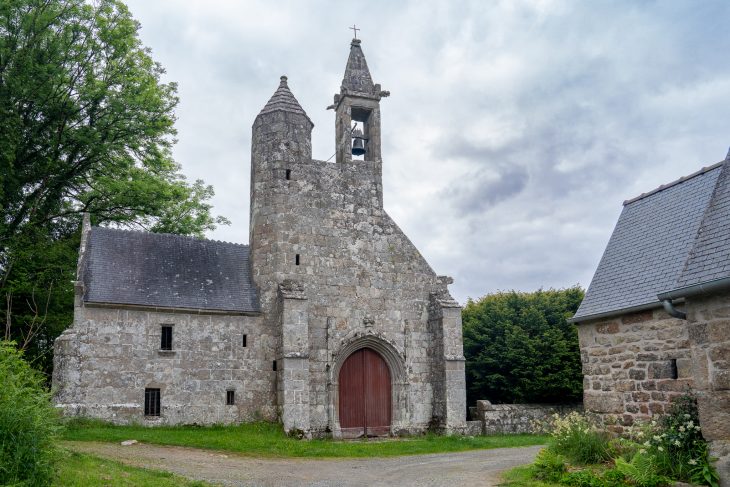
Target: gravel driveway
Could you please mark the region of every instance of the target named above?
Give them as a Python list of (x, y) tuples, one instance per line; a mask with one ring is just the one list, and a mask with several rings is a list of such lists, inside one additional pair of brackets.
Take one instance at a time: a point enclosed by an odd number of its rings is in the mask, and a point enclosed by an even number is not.
[(279, 459), (248, 457), (226, 452), (180, 447), (139, 444), (124, 446), (114, 443), (78, 442), (64, 442), (64, 445), (74, 450), (116, 460), (129, 465), (168, 471), (193, 479), (234, 486), (391, 486), (494, 486), (498, 484), (501, 472), (518, 465), (532, 462), (536, 454), (543, 447), (538, 446), (470, 451), (466, 452), (369, 459), (299, 459), (293, 458)]

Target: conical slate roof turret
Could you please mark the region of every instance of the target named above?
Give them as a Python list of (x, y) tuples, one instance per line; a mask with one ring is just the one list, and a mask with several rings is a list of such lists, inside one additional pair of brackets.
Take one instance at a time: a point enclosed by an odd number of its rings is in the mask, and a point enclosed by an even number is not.
[(342, 88), (349, 92), (353, 92), (371, 94), (375, 94), (375, 87), (363, 52), (360, 45), (361, 39), (353, 39), (351, 43), (351, 48), (342, 84)]
[(275, 92), (259, 114), (260, 115), (277, 111), (284, 111), (303, 115), (309, 119), (306, 113), (288, 87), (286, 76), (281, 76), (279, 86)]

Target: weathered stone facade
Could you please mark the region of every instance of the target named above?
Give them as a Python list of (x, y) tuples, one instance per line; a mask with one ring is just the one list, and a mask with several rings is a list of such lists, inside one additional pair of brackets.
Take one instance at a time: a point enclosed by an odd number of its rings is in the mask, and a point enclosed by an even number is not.
[(683, 321), (669, 316), (663, 309), (655, 309), (582, 323), (578, 328), (584, 379), (584, 405), (587, 410), (599, 414), (610, 427), (618, 432), (637, 421), (649, 419), (652, 415), (664, 413), (666, 408), (673, 398), (693, 385), (690, 347), (686, 325)]
[[(241, 313), (200, 309), (195, 313), (151, 307), (129, 308), (113, 303), (89, 303), (80, 289), (74, 325), (56, 343), (56, 399), (67, 411), (121, 421), (143, 421), (141, 398), (145, 387), (161, 388), (162, 416), (152, 422), (183, 423), (231, 422), (280, 417), (287, 431), (339, 436), (339, 372), (345, 360), (355, 351), (368, 347), (381, 356), (389, 368), (392, 406), (391, 433), (420, 432), (430, 428), (459, 433), (466, 428), (465, 382), (460, 308), (447, 291), (451, 278), (436, 275), (420, 253), (383, 209), (382, 163), (379, 101), (389, 94), (373, 83), (358, 40), (353, 40), (343, 84), (335, 100), (336, 163), (311, 159), (311, 132), (314, 126), (289, 89), (286, 77), (253, 124), (251, 167), (250, 272), (256, 291), (256, 308), (241, 307)], [(366, 151), (361, 161), (352, 155), (351, 122), (361, 123)], [(159, 351), (161, 324), (174, 323), (174, 353)], [(236, 390), (236, 408), (225, 406), (225, 391)], [(245, 333), (250, 339), (246, 347), (239, 346)]]
[(703, 436), (710, 442), (710, 455), (719, 459), (715, 465), (721, 475), (721, 486), (726, 487), (730, 484), (730, 290), (722, 293), (689, 297), (687, 303), (687, 326), (691, 350), (692, 360), (691, 364), (695, 390), (698, 397), (698, 404)]
[(730, 485), (730, 312), (730, 158), (729, 152), (726, 159), (625, 202), (623, 211), (582, 304), (572, 321), (578, 323), (584, 378), (584, 403), (586, 410), (598, 413), (618, 433), (623, 427), (665, 412), (672, 399), (685, 392), (692, 392), (697, 396), (702, 434), (711, 444), (711, 455), (720, 458), (717, 465), (723, 487)]

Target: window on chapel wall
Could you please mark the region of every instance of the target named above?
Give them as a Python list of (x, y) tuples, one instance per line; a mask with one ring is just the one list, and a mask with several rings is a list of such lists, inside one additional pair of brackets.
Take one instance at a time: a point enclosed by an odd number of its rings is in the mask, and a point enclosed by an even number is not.
[(172, 335), (173, 325), (161, 325), (161, 341), (160, 350), (172, 350)]
[(160, 416), (160, 388), (146, 388), (145, 391), (144, 412), (145, 416)]

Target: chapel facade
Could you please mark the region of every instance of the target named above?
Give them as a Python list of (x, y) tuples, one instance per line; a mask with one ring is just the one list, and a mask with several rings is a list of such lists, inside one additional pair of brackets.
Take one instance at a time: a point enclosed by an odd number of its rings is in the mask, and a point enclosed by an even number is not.
[(234, 423), (261, 419), (282, 421), (286, 431), (318, 436), (352, 437), (421, 432), (431, 428), (454, 433), (465, 430), (465, 379), (460, 306), (448, 293), (451, 278), (437, 275), (383, 208), (380, 101), (390, 94), (372, 81), (359, 39), (353, 39), (340, 91), (334, 98), (336, 159), (334, 163), (311, 159), (311, 121), (290, 90), (283, 75), (277, 90), (254, 120), (252, 140), (249, 245), (91, 226), (85, 217), (78, 265), (74, 324), (56, 340), (53, 383), (56, 403), (66, 414), (94, 417), (121, 423), (166, 424)]

